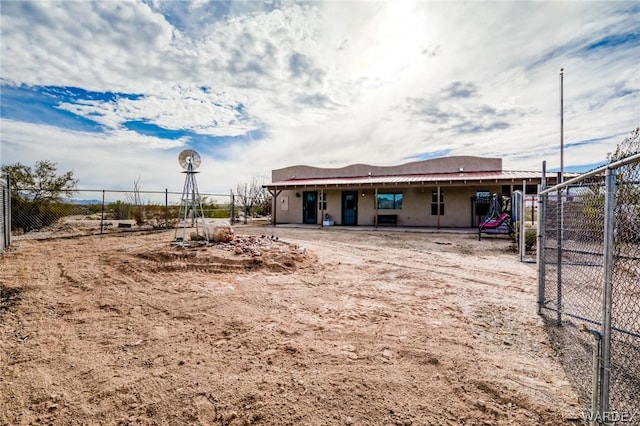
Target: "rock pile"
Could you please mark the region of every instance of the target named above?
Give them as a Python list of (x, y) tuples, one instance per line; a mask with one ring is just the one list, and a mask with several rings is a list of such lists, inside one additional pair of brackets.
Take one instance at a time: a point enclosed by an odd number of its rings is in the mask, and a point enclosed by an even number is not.
[(223, 243), (213, 243), (214, 247), (231, 252), (237, 255), (248, 255), (254, 258), (272, 258), (280, 260), (286, 260), (286, 263), (297, 262), (303, 261), (308, 255), (307, 250), (298, 246), (299, 245), (281, 241), (278, 237), (273, 235), (269, 236), (265, 235), (259, 236), (244, 236), (236, 235), (231, 241)]
[(230, 242), (234, 239), (235, 235), (233, 229), (229, 224), (225, 223), (216, 223), (212, 226), (208, 226), (208, 230), (210, 242), (217, 243), (226, 243)]
[[(217, 247), (230, 251), (238, 255), (245, 254), (255, 257), (262, 256), (263, 252), (286, 247), (290, 250), (297, 251), (301, 251), (297, 245), (287, 243), (279, 240), (278, 236), (263, 236), (236, 236), (226, 244), (217, 244)], [(301, 254), (305, 251), (303, 248)]]

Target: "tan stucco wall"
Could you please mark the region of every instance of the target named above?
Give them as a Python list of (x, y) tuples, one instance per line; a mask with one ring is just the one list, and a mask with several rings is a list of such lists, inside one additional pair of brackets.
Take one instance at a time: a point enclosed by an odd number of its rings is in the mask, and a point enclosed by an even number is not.
[(327, 210), (324, 212), (327, 213), (331, 216), (331, 220), (335, 220), (336, 224), (340, 224), (341, 220), (341, 191), (331, 191), (327, 193)]
[[(414, 187), (397, 188), (393, 191), (403, 192), (403, 208), (396, 210), (378, 210), (378, 214), (398, 214), (398, 226), (413, 226), (434, 227), (438, 226), (438, 219), (436, 215), (431, 215), (431, 207), (432, 191), (437, 191), (437, 186), (422, 188)], [(501, 185), (488, 185), (481, 187), (457, 186), (441, 187), (441, 191), (444, 192), (445, 214), (440, 217), (440, 227), (471, 227), (471, 197), (475, 195), (477, 190), (487, 190), (492, 193), (501, 191)], [(302, 191), (284, 190), (278, 197), (276, 201), (276, 217), (277, 223), (303, 223), (302, 202)], [(358, 191), (358, 225), (374, 225), (375, 205), (375, 191), (371, 189)], [(327, 210), (323, 213), (328, 213), (337, 226), (341, 224), (342, 201), (342, 189), (327, 189)], [(288, 210), (282, 210), (282, 206), (286, 204), (281, 201), (288, 197)], [(322, 212), (318, 210), (318, 225), (323, 220)], [(297, 191), (301, 197), (294, 196)], [(318, 190), (318, 200), (321, 194)], [(379, 193), (386, 192), (379, 189)]]
[(466, 172), (502, 171), (502, 159), (468, 156), (452, 156), (408, 163), (395, 166), (375, 166), (363, 164), (355, 164), (340, 168), (321, 168), (303, 165), (292, 166), (280, 169), (272, 170), (272, 182), (282, 181), (292, 179), (326, 178), (339, 177), (357, 177), (368, 176), (370, 172), (372, 176), (386, 176), (439, 173), (450, 173), (459, 172), (461, 168)]

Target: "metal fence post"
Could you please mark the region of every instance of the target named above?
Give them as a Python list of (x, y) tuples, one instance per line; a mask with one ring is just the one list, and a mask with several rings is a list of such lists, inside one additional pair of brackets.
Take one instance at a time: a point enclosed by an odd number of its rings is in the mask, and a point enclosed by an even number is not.
[(556, 193), (557, 195), (557, 258), (557, 284), (556, 288), (557, 294), (557, 324), (559, 327), (562, 323), (562, 250), (563, 228), (563, 201), (562, 188), (559, 188)]
[(7, 246), (6, 229), (6, 203), (7, 205), (4, 184), (0, 182), (0, 233), (2, 237), (0, 241), (0, 252)]
[(105, 194), (105, 190), (102, 190), (102, 194), (101, 211), (100, 231), (100, 234), (103, 234), (104, 214)]
[(165, 192), (165, 229), (169, 229), (168, 212), (168, 190), (166, 187)]
[(592, 389), (592, 396), (591, 413), (592, 419), (591, 426), (597, 426), (599, 416), (595, 415), (601, 411), (599, 409), (600, 405), (600, 393), (601, 389), (600, 384), (601, 377), (602, 347), (602, 336), (597, 330), (589, 330), (594, 338), (593, 347), (593, 356), (592, 360), (593, 364)]
[(616, 186), (615, 181), (616, 175), (612, 169), (607, 168), (605, 172), (606, 189), (605, 196), (604, 257), (604, 277), (603, 300), (602, 337), (602, 372), (600, 405), (601, 415), (609, 411), (609, 390), (611, 363), (611, 334), (612, 290), (613, 268), (613, 254), (615, 218), (614, 214), (615, 210), (615, 192)]
[(7, 208), (7, 217), (8, 217), (7, 221), (8, 225), (7, 232), (7, 246), (11, 245), (12, 231), (12, 200), (11, 183), (11, 179), (9, 175), (7, 175), (7, 195), (8, 199)]
[(233, 225), (235, 222), (235, 200), (233, 191), (230, 191), (230, 225)]
[(526, 200), (526, 180), (523, 180), (523, 189), (520, 208), (520, 214), (519, 231), (520, 239), (519, 243), (520, 258), (520, 262), (524, 262), (526, 255)]
[(0, 231), (2, 238), (0, 241), (0, 251), (1, 251), (8, 246), (7, 235), (7, 216), (6, 207), (8, 203), (7, 199), (7, 195), (8, 189), (4, 187), (4, 183), (0, 183)]
[[(539, 195), (538, 204), (538, 222), (537, 231), (538, 235), (537, 244), (537, 252), (538, 278), (538, 302), (537, 313), (541, 315), (545, 297), (545, 258), (544, 254), (545, 240), (545, 213), (546, 195)], [(538, 185), (538, 194), (543, 187), (543, 185)]]
[(544, 304), (546, 287), (545, 254), (544, 252), (546, 243), (545, 237), (546, 229), (546, 207), (548, 199), (546, 193), (542, 195), (540, 193), (546, 189), (546, 161), (542, 161), (542, 172), (541, 183), (538, 188), (539, 205), (538, 222), (537, 260), (538, 262), (538, 314), (542, 314), (542, 308)]

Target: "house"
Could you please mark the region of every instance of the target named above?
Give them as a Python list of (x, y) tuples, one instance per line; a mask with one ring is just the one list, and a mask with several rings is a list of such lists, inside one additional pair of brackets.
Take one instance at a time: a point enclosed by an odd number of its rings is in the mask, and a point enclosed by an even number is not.
[[(375, 166), (363, 164), (355, 164), (340, 168), (323, 168), (301, 165), (272, 170), (272, 183), (264, 185), (273, 197), (272, 214), (272, 225), (284, 223), (352, 226), (363, 225), (370, 226), (393, 225), (411, 227), (448, 227), (461, 228), (476, 227), (483, 216), (487, 214), (491, 194), (501, 194), (509, 198), (514, 191), (524, 189), (527, 194), (536, 194), (538, 186), (542, 180), (542, 172), (512, 171), (502, 170), (502, 159), (468, 156), (451, 156), (407, 163), (395, 166)], [(547, 184), (554, 184), (557, 176), (547, 176)]]

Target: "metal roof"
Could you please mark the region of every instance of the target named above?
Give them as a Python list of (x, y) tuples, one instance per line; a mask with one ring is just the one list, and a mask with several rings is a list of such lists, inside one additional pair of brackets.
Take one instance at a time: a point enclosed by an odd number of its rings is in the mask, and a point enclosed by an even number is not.
[[(519, 183), (523, 180), (539, 180), (543, 177), (541, 172), (521, 171), (488, 171), (484, 172), (463, 172), (428, 174), (377, 176), (343, 177), (311, 178), (294, 178), (270, 183), (262, 186), (269, 188), (303, 187), (316, 186), (370, 186), (392, 184), (418, 185), (440, 183), (484, 183), (504, 181)], [(555, 178), (555, 174), (548, 174), (550, 178)]]

